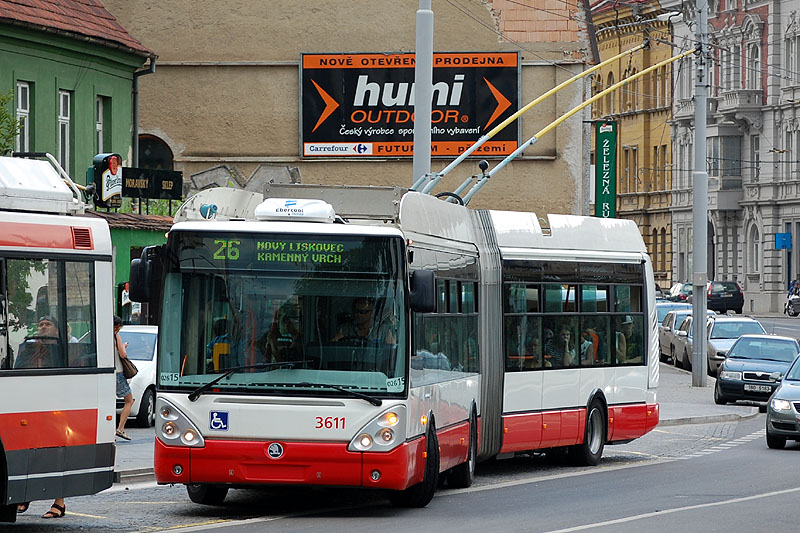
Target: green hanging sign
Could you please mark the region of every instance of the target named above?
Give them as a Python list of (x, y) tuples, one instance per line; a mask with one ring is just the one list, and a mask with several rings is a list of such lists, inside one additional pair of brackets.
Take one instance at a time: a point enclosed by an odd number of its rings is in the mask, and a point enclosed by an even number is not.
[(616, 193), (617, 123), (613, 122), (596, 122), (595, 171), (595, 216), (603, 218), (616, 218)]

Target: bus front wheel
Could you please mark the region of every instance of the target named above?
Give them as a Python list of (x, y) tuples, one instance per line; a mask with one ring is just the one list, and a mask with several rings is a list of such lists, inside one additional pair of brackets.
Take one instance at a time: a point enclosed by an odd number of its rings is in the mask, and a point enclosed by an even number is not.
[(205, 484), (186, 484), (187, 491), (191, 501), (195, 503), (206, 505), (220, 505), (224, 500), (228, 491), (228, 487), (224, 486)]
[(425, 467), (424, 477), (422, 481), (402, 491), (393, 491), (388, 493), (388, 498), (392, 505), (396, 507), (422, 508), (426, 506), (432, 499), (438, 484), (440, 460), (438, 441), (435, 427), (432, 422), (428, 432), (426, 449), (427, 455)]

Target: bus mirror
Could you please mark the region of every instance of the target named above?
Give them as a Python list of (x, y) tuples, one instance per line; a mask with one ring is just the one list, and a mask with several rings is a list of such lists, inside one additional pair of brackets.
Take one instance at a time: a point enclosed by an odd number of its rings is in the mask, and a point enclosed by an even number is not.
[(434, 312), (436, 308), (436, 298), (434, 272), (426, 270), (414, 270), (411, 276), (411, 284), (409, 298), (412, 311), (423, 313), (427, 313)]
[(139, 302), (149, 302), (151, 297), (150, 288), (152, 281), (152, 274), (151, 263), (149, 260), (140, 258), (131, 260), (130, 270), (129, 289), (129, 297), (132, 301)]

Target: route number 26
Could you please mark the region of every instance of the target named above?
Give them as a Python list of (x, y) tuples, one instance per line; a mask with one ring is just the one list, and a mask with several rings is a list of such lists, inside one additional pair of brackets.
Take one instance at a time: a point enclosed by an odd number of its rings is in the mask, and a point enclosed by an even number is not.
[(213, 258), (219, 260), (237, 260), (239, 257), (239, 250), (238, 246), (242, 243), (238, 240), (226, 240), (218, 239), (214, 240), (214, 244), (219, 246), (213, 254)]
[(315, 417), (316, 421), (315, 429), (345, 429), (345, 417)]

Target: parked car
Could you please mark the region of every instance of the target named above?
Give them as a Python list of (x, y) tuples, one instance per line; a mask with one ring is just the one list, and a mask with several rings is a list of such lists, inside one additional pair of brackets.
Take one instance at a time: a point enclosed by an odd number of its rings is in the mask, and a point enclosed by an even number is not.
[(768, 402), (766, 421), (766, 441), (769, 448), (782, 449), (789, 438), (800, 442), (800, 362), (800, 358), (795, 358), (794, 362), (789, 369)]
[[(664, 319), (660, 322), (658, 335), (660, 348), (661, 360), (671, 360), (677, 365), (674, 358), (675, 350), (675, 344), (674, 339), (676, 332), (686, 317), (692, 315), (692, 305), (675, 302), (669, 302), (668, 305), (676, 306), (675, 309), (670, 310), (664, 315)], [(710, 317), (716, 314), (712, 311), (706, 311)], [(658, 314), (658, 309), (661, 304), (656, 304)]]
[[(122, 341), (128, 343), (126, 350), (128, 356), (138, 369), (138, 373), (129, 382), (134, 401), (128, 420), (134, 420), (139, 427), (152, 427), (155, 420), (155, 388), (157, 339), (158, 327), (145, 325), (126, 325), (121, 328), (120, 333)], [(122, 411), (124, 400), (117, 398), (117, 415)]]
[(728, 310), (733, 310), (737, 314), (741, 314), (743, 310), (744, 300), (743, 293), (738, 283), (731, 281), (712, 281), (707, 284), (707, 308), (722, 313), (727, 313)]
[(692, 294), (692, 287), (691, 283), (682, 282), (676, 283), (671, 287), (667, 298), (671, 301), (682, 302), (686, 302)]
[[(766, 334), (766, 331), (758, 320), (748, 317), (718, 316), (714, 315), (707, 318), (706, 329), (706, 356), (708, 364), (707, 370), (710, 375), (716, 375), (719, 366), (732, 344), (741, 336), (747, 334)], [(688, 316), (680, 327), (677, 335), (675, 352), (681, 360), (675, 364), (688, 370), (692, 368), (691, 362), (693, 347), (692, 317)]]
[(777, 388), (781, 379), (800, 352), (800, 345), (795, 338), (770, 335), (743, 335), (731, 347), (720, 368), (714, 391), (715, 404), (723, 404), (739, 400), (767, 401)]

